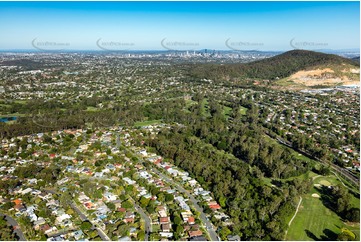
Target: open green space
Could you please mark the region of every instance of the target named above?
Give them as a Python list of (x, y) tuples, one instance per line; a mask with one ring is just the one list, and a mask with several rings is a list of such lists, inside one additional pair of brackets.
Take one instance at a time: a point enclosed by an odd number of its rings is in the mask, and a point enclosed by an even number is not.
[(93, 112), (98, 111), (98, 108), (90, 106), (88, 106), (86, 110), (86, 111)]
[[(322, 195), (314, 186), (309, 193), (303, 196), (303, 200), (296, 216), (288, 230), (286, 240), (334, 240), (337, 238), (337, 234), (341, 233), (341, 228), (347, 228), (356, 234), (357, 239), (359, 239), (360, 229), (358, 224), (354, 225), (344, 223), (340, 217), (334, 212), (325, 206), (322, 201), (317, 195)], [(342, 184), (333, 174), (329, 176), (319, 176), (314, 179), (313, 184), (319, 184), (329, 185), (333, 186)], [(359, 199), (352, 197), (354, 205), (359, 204)]]
[(20, 104), (25, 104), (28, 102), (25, 100), (16, 100), (13, 102)]
[(10, 100), (0, 99), (0, 102), (5, 102), (6, 101), (12, 103), (10, 102), (21, 104), (25, 104), (28, 102), (25, 100)]
[(161, 118), (160, 120), (150, 120), (138, 122), (135, 122), (134, 126), (136, 127), (139, 126), (144, 126), (156, 124), (162, 123), (162, 122)]
[(285, 78), (283, 78), (276, 81), (275, 82), (276, 85), (283, 86), (288, 87), (286, 86), (291, 86), (300, 85), (291, 80), (287, 77)]
[[(324, 176), (317, 177), (314, 181), (314, 184), (320, 184), (326, 186), (334, 186), (336, 185), (343, 186), (342, 182), (334, 175), (331, 175), (326, 177)], [(352, 196), (351, 199), (351, 204), (355, 207), (360, 208), (360, 200), (358, 199), (354, 196)], [(357, 191), (355, 192), (353, 188), (352, 191), (356, 193), (359, 197), (359, 191)]]
[(232, 108), (227, 106), (223, 106), (223, 114), (225, 118), (228, 118), (232, 111)]
[(302, 179), (302, 180), (315, 177), (318, 176), (317, 174), (311, 171), (309, 171), (305, 173), (298, 176), (296, 176), (284, 179), (275, 179), (264, 177), (263, 176), (262, 180), (265, 185), (271, 186), (275, 186), (272, 184), (272, 180), (285, 181), (290, 181), (295, 179), (298, 178)]
[(206, 117), (210, 117), (211, 116), (209, 112), (209, 103), (207, 98), (204, 98), (201, 103), (201, 111), (202, 115)]
[(193, 105), (197, 104), (197, 102), (192, 100), (185, 100), (186, 106), (186, 108), (188, 108), (192, 106)]
[(248, 109), (246, 107), (240, 106), (240, 114), (242, 115), (246, 115), (246, 113)]
[(161, 229), (160, 225), (156, 224), (155, 223), (152, 227), (153, 232), (157, 232), (162, 230)]
[(9, 114), (0, 114), (0, 117), (5, 117), (3, 118), (10, 117), (24, 117), (27, 115), (25, 114), (16, 113), (13, 113)]
[(327, 240), (330, 236), (330, 234), (338, 234), (342, 231), (339, 229), (345, 226), (336, 214), (332, 211), (324, 206), (319, 198), (314, 197), (310, 194), (308, 194), (304, 197), (298, 212), (289, 229), (286, 240)]
[(190, 109), (191, 107), (192, 106), (197, 104), (197, 102), (192, 100), (185, 100), (185, 107), (183, 109), (184, 112), (187, 113), (191, 113)]

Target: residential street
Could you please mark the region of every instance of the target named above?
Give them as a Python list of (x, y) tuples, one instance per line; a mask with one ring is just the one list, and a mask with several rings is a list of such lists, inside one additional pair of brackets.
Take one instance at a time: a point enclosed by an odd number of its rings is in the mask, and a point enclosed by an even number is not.
[(158, 169), (154, 168), (153, 167), (153, 171), (161, 177), (166, 181), (171, 184), (175, 186), (180, 191), (184, 193), (189, 197), (195, 208), (199, 213), (200, 211), (200, 217), (202, 221), (206, 226), (206, 231), (208, 231), (208, 233), (212, 241), (217, 241), (219, 240), (217, 235), (213, 228), (213, 226), (204, 213), (202, 208), (197, 204), (198, 200), (197, 200), (186, 190), (178, 183), (171, 179), (167, 176), (160, 172)]
[[(17, 229), (14, 230), (18, 237), (19, 237), (20, 241), (26, 241), (26, 239), (21, 229), (20, 228), (20, 227), (16, 221), (17, 220), (14, 220), (11, 216), (7, 215), (5, 215), (5, 219), (10, 225), (14, 227), (14, 225)], [(5, 214), (0, 213), (0, 216), (2, 216)]]
[(78, 214), (82, 221), (84, 221), (88, 220), (93, 226), (97, 231), (99, 236), (100, 236), (103, 241), (111, 241), (111, 239), (106, 235), (102, 229), (97, 226), (94, 222), (87, 218), (87, 216), (79, 209), (75, 203), (71, 203), (70, 205)]
[[(82, 221), (84, 221), (88, 220), (93, 226), (97, 231), (99, 236), (100, 236), (103, 241), (111, 241), (111, 239), (106, 235), (102, 229), (97, 226), (94, 222), (89, 219), (88, 218), (77, 206), (73, 201), (70, 205), (78, 214)], [(49, 189), (45, 190), (52, 193), (57, 193), (54, 191)]]
[(73, 209), (77, 212), (82, 221), (84, 221), (88, 220), (88, 219), (85, 214), (84, 215), (76, 205), (75, 203), (71, 203), (70, 205), (72, 208)]
[(145, 241), (148, 241), (149, 239), (149, 235), (152, 231), (152, 226), (150, 218), (147, 216), (142, 208), (136, 204), (134, 200), (130, 197), (130, 198), (133, 202), (135, 205), (136, 210), (137, 210), (144, 220), (145, 222)]

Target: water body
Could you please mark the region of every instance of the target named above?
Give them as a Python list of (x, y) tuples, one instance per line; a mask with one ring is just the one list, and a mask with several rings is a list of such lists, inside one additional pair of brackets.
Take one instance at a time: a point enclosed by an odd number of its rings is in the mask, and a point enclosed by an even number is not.
[(7, 122), (17, 120), (17, 117), (0, 117), (0, 122)]

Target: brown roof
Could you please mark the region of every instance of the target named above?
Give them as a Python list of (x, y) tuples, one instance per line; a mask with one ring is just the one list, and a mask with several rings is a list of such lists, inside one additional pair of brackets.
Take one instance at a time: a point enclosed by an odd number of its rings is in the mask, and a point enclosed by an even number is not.
[(209, 208), (211, 209), (215, 209), (216, 210), (221, 208), (220, 205), (216, 204), (218, 205), (210, 205)]
[(44, 232), (50, 229), (51, 227), (47, 224), (42, 225), (40, 226), (40, 230)]
[(203, 234), (202, 231), (198, 230), (196, 231), (190, 231), (188, 232), (190, 237), (201, 236)]
[(199, 229), (199, 225), (197, 224), (193, 224), (195, 225), (191, 225), (191, 230), (195, 231)]
[(21, 204), (16, 204), (14, 207), (14, 209), (19, 210), (22, 208), (23, 208), (25, 207)]
[(134, 218), (125, 218), (123, 221), (127, 223), (133, 223), (134, 222)]
[(118, 211), (121, 212), (126, 212), (126, 209), (121, 207), (122, 208), (118, 208)]
[(167, 217), (161, 217), (160, 220), (161, 223), (168, 223), (169, 222), (169, 218)]
[(170, 224), (162, 224), (161, 227), (163, 231), (166, 230), (170, 230)]

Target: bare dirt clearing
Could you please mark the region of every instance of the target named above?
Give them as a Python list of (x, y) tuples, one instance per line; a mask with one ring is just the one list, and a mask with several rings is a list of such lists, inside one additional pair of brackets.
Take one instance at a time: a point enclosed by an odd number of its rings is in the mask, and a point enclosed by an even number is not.
[[(289, 80), (295, 83), (300, 84), (305, 86), (328, 85), (354, 85), (359, 83), (359, 81), (346, 75), (341, 76), (336, 74), (335, 71), (330, 68), (326, 68), (322, 69), (319, 69), (303, 71), (299, 71), (289, 77)], [(348, 73), (357, 74), (361, 71), (358, 69), (344, 69), (341, 73)]]

